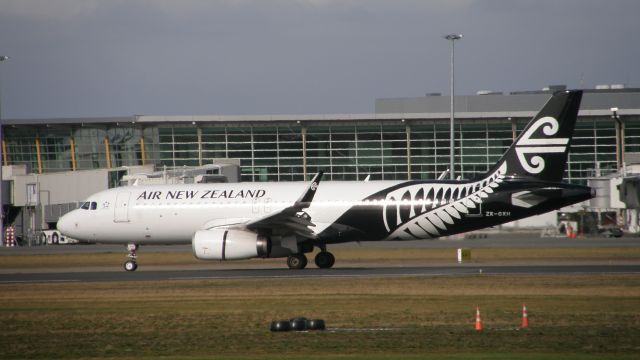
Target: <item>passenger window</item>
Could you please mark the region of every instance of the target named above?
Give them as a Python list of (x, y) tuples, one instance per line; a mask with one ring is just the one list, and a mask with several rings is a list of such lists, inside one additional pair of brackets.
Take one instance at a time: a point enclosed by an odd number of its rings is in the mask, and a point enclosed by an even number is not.
[(80, 208), (86, 210), (88, 210), (90, 206), (90, 203), (88, 202), (84, 202), (81, 206)]
[(96, 210), (97, 208), (97, 203), (95, 202), (91, 202), (91, 210)]

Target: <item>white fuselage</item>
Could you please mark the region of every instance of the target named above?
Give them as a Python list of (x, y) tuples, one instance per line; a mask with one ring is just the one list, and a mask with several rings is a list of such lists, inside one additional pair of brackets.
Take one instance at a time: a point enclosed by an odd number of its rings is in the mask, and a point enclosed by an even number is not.
[[(168, 244), (189, 243), (197, 230), (231, 226), (265, 216), (291, 206), (309, 184), (305, 182), (280, 183), (189, 184), (180, 185), (136, 186), (116, 188), (100, 192), (86, 200), (89, 205), (66, 214), (58, 221), (58, 229), (66, 235), (84, 241), (106, 243)], [(342, 182), (324, 182), (319, 186), (313, 201), (306, 211), (316, 226), (311, 229), (317, 234), (324, 230), (352, 206), (362, 204), (362, 200), (374, 192), (402, 183), (398, 181)], [(381, 207), (385, 205), (381, 202), (367, 205)]]

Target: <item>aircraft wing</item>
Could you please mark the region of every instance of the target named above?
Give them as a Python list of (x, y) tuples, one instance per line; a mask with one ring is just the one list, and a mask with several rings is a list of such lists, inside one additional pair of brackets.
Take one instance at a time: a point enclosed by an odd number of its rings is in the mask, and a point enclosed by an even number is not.
[(306, 190), (296, 201), (293, 205), (279, 211), (267, 215), (261, 218), (255, 219), (243, 225), (247, 230), (273, 229), (278, 229), (286, 232), (293, 233), (302, 237), (316, 240), (317, 236), (309, 227), (314, 226), (309, 215), (302, 210), (309, 207), (314, 197), (320, 181), (324, 172), (318, 172), (314, 177)]

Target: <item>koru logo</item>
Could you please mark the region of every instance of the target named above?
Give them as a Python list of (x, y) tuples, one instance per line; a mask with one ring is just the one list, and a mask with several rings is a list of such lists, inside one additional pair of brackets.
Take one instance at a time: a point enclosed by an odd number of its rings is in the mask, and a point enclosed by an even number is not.
[(313, 191), (317, 191), (316, 190), (318, 186), (317, 182), (313, 182), (311, 185), (310, 189)]
[(528, 172), (532, 174), (537, 174), (543, 171), (545, 167), (545, 162), (543, 158), (539, 156), (532, 156), (528, 161), (525, 154), (556, 153), (563, 153), (566, 149), (569, 139), (567, 138), (536, 138), (532, 139), (531, 137), (541, 126), (544, 135), (549, 136), (555, 135), (559, 129), (558, 121), (552, 117), (544, 117), (537, 120), (523, 135), (516, 145), (515, 150), (519, 161), (522, 167)]

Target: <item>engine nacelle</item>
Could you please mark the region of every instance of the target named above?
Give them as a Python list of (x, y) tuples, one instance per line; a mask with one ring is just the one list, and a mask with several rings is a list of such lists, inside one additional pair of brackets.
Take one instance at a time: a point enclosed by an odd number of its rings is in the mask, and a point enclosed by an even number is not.
[(202, 260), (235, 260), (248, 259), (258, 257), (268, 257), (271, 246), (269, 239), (256, 233), (249, 231), (230, 229), (197, 230), (192, 239), (192, 246), (195, 257)]

